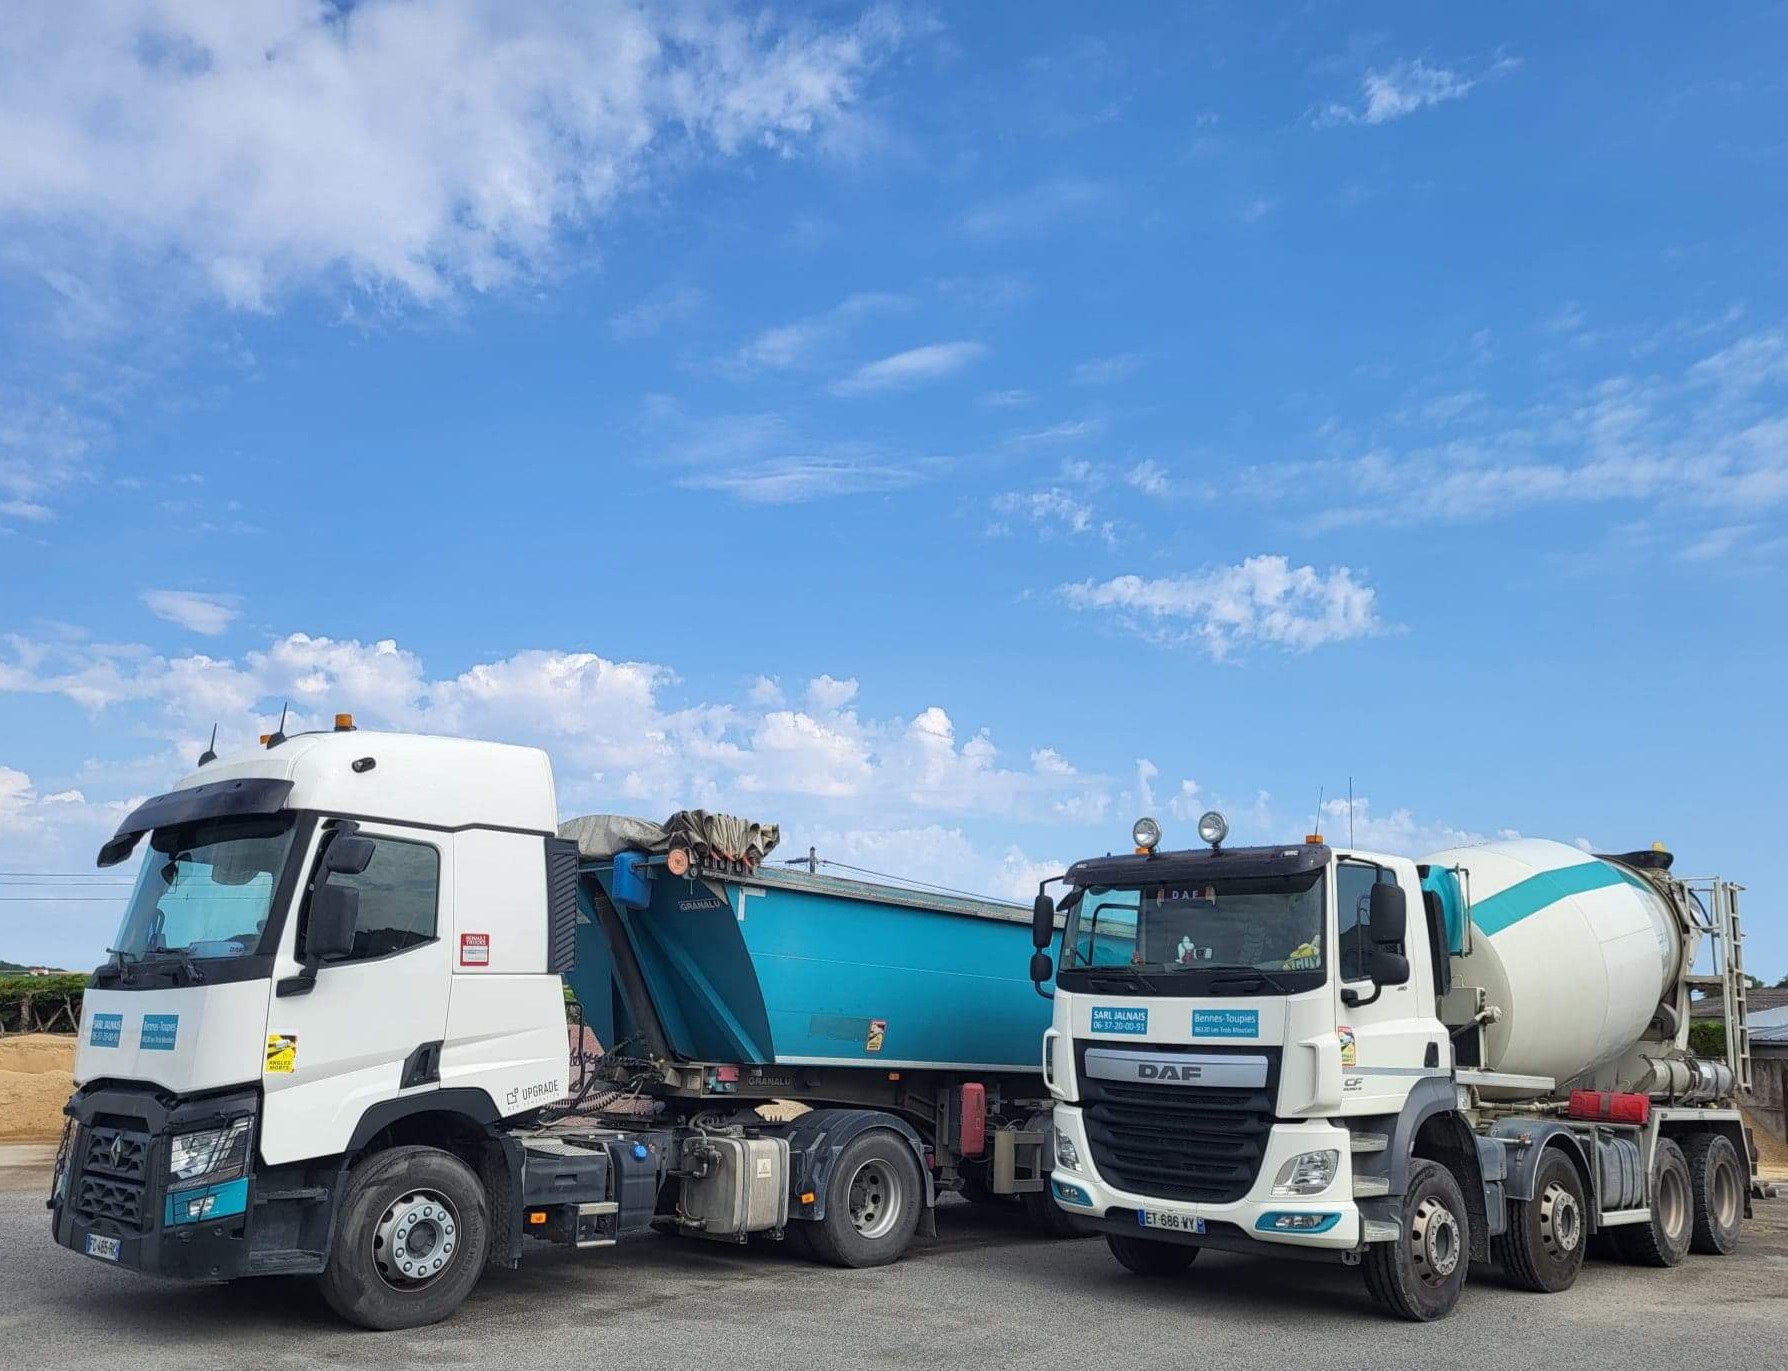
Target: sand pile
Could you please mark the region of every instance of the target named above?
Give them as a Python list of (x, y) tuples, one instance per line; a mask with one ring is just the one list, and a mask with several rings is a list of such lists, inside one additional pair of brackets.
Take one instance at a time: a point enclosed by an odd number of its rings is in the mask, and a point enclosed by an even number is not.
[(72, 1035), (23, 1035), (0, 1038), (0, 1141), (15, 1142), (55, 1141), (60, 1135), (63, 1123), (62, 1109), (73, 1090), (71, 1077), (76, 1041)]

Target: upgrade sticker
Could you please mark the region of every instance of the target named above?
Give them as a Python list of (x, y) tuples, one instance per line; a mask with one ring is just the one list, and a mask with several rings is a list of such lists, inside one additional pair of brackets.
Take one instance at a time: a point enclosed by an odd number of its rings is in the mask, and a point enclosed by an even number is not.
[(267, 1039), (264, 1071), (269, 1074), (289, 1074), (294, 1073), (298, 1040), (296, 1035), (270, 1034)]

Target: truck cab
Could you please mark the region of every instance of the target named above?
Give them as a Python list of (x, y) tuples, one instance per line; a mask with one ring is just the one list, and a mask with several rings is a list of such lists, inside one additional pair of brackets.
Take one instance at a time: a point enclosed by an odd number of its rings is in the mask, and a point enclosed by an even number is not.
[[(431, 1308), (474, 1282), (483, 1263), (512, 1258), (507, 1208), (521, 1204), (521, 1155), (492, 1126), (560, 1099), (568, 1089), (568, 1049), (560, 975), (573, 933), (574, 899), (550, 895), (549, 870), (558, 841), (552, 773), (541, 751), (454, 739), (357, 731), (344, 715), (333, 731), (263, 739), (263, 746), (226, 761), (209, 760), (172, 790), (140, 804), (99, 854), (104, 867), (141, 853), (137, 881), (114, 944), (87, 991), (66, 1130), (51, 1203), (56, 1241), (91, 1257), (154, 1274), (218, 1280), (269, 1274), (321, 1274), (334, 1302)], [(445, 1158), (369, 1219), (367, 1248), (330, 1261), (333, 1239), (350, 1220), (349, 1163), (426, 1140)]]
[[(1513, 989), (1493, 948), (1471, 952), (1469, 871), (1307, 839), (1276, 846), (1227, 847), (1227, 823), (1213, 811), (1199, 821), (1201, 847), (1162, 851), (1153, 819), (1136, 824), (1134, 851), (1073, 864), (1060, 905), (1040, 891), (1035, 908), (1033, 978), (1054, 974), (1054, 1016), (1043, 1045), (1044, 1072), (1055, 1097), (1053, 1196), (1080, 1231), (1103, 1234), (1122, 1265), (1151, 1276), (1183, 1271), (1205, 1246), (1363, 1265), (1374, 1300), (1403, 1318), (1437, 1319), (1455, 1304), (1471, 1261), (1500, 1256), (1518, 1283), (1549, 1291), (1573, 1282), (1591, 1231), (1630, 1224), (1638, 1249), (1679, 1259), (1689, 1245), (1687, 1192), (1668, 1234), (1652, 1198), (1691, 1154), (1718, 1159), (1730, 1194), (1744, 1176), (1737, 1110), (1671, 1107), (1730, 1093), (1731, 1075), (1700, 1096), (1633, 1097), (1648, 1122), (1613, 1128), (1578, 1120), (1565, 1081), (1484, 1069), (1487, 1033), (1513, 1001), (1534, 1015), (1530, 963)], [(1625, 1089), (1608, 1075), (1629, 1069), (1662, 1080), (1655, 1065), (1686, 1042), (1686, 982), (1699, 929), (1664, 875), (1548, 844), (1527, 845), (1573, 864), (1508, 888), (1530, 913), (1607, 887), (1592, 915), (1613, 926), (1605, 937), (1580, 918), (1582, 996), (1616, 995), (1635, 1028), (1625, 1039), (1611, 1033), (1613, 1008), (1578, 1026), (1600, 1053), (1581, 1083)], [(1555, 929), (1539, 920), (1513, 935), (1522, 954), (1541, 958)], [(1696, 1232), (1737, 1233), (1732, 1205), (1703, 1224), (1712, 1191), (1696, 1199)], [(1472, 858), (1505, 883), (1530, 870), (1503, 853)], [(1455, 973), (1487, 970), (1501, 1004), (1487, 1004), (1483, 985), (1454, 987)], [(1708, 1063), (1675, 1074), (1718, 1076)]]

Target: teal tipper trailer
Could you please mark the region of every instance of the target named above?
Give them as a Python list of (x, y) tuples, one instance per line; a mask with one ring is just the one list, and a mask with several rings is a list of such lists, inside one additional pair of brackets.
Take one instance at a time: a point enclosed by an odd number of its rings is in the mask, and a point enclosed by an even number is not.
[(672, 1060), (768, 1067), (856, 1067), (1036, 1075), (1051, 1008), (1028, 979), (1031, 911), (1026, 907), (787, 870), (761, 869), (750, 874), (670, 873), (664, 857), (624, 852), (613, 859), (580, 862), (576, 970), (568, 978), (588, 1024), (605, 1046), (626, 1044)]

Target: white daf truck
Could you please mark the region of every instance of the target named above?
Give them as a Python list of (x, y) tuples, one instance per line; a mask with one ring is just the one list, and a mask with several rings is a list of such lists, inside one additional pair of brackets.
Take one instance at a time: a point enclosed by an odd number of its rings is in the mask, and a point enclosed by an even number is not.
[[(1206, 1247), (1359, 1264), (1376, 1303), (1414, 1321), (1441, 1318), (1455, 1306), (1472, 1260), (1498, 1260), (1516, 1284), (1545, 1293), (1572, 1285), (1592, 1241), (1643, 1265), (1675, 1266), (1687, 1252), (1731, 1253), (1749, 1210), (1751, 1154), (1734, 1098), (1748, 1070), (1736, 884), (1677, 878), (1664, 850), (1596, 857), (1560, 844), (1525, 839), (1441, 852), (1420, 860), (1331, 846), (1318, 835), (1279, 847), (1226, 847), (1227, 823), (1214, 811), (1199, 821), (1200, 848), (1165, 852), (1153, 819), (1136, 824), (1134, 852), (1074, 864), (1060, 908), (1041, 890), (1035, 906), (1033, 980), (1056, 982), (1042, 1064), (1055, 1097), (1053, 1196), (1081, 1230), (1103, 1234), (1116, 1260), (1141, 1275), (1178, 1274)], [(1691, 990), (1723, 996), (1729, 1033), (1723, 1061), (1688, 1052)], [(1716, 942), (1716, 971), (1695, 974), (1706, 939)], [(1059, 967), (1048, 954), (1060, 926)]]

